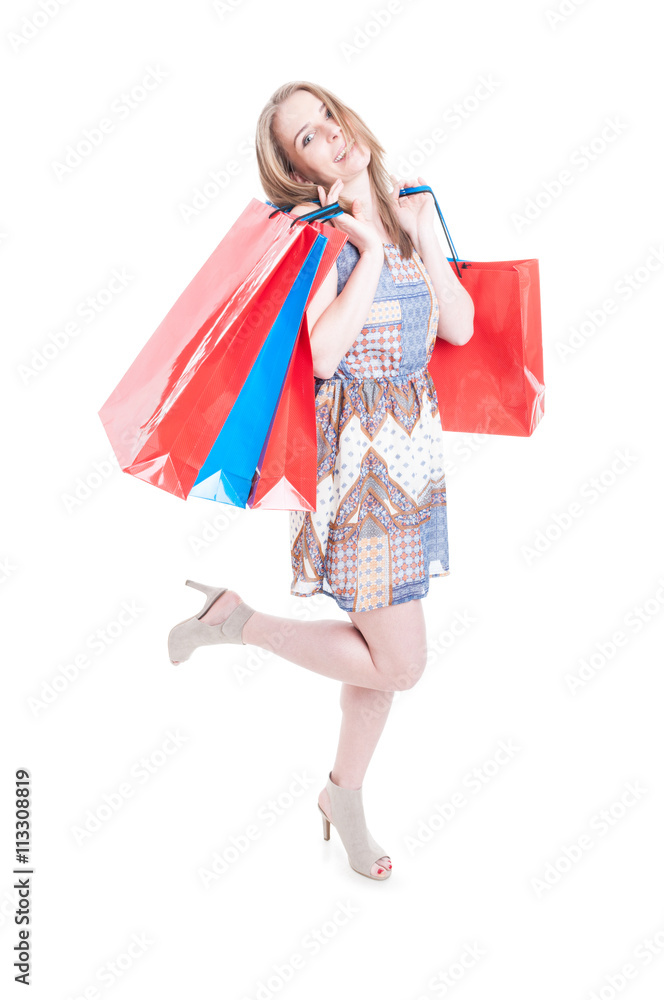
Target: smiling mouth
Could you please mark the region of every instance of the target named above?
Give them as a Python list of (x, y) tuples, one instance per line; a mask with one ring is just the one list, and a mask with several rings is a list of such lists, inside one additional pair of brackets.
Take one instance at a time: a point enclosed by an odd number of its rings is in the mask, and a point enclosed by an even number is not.
[(340, 162), (351, 150), (355, 143), (355, 139), (353, 139), (344, 149), (341, 154), (336, 157), (333, 162)]

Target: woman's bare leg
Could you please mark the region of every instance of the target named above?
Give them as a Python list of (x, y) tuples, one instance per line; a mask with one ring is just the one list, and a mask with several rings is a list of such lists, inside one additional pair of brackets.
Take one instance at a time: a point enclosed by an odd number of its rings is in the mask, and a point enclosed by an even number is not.
[[(342, 787), (353, 788), (362, 787), (368, 766), (385, 725), (393, 701), (394, 691), (369, 689), (345, 683), (341, 687), (342, 721), (336, 757), (331, 774), (333, 781)], [(398, 640), (393, 631), (394, 624), (407, 635), (411, 651), (421, 648), (425, 656), (426, 632), (421, 600), (370, 612), (349, 613), (354, 625), (362, 631), (372, 652), (385, 654)], [(317, 801), (329, 819), (331, 806), (327, 789), (323, 788)], [(389, 856), (385, 856), (372, 866), (372, 875), (380, 874), (382, 868), (392, 868)], [(403, 607), (405, 612), (397, 617), (391, 614), (394, 607)], [(413, 683), (422, 672), (419, 668), (410, 678)]]
[[(336, 758), (331, 774), (334, 783), (347, 788), (361, 788), (370, 761), (386, 722), (395, 691), (412, 687), (422, 674), (426, 661), (426, 630), (421, 600), (412, 601), (364, 612), (348, 612), (351, 621), (321, 620), (309, 622), (254, 612), (243, 626), (242, 637), (245, 643), (256, 645), (317, 673), (342, 681), (341, 698), (342, 720)], [(224, 621), (241, 599), (235, 591), (225, 591), (201, 619), (209, 624), (218, 624)], [(383, 870), (392, 866), (388, 855), (372, 865), (371, 873), (380, 876)], [(326, 787), (319, 794), (318, 803), (330, 819), (331, 807)]]
[[(383, 691), (403, 690), (411, 687), (420, 677), (426, 661), (426, 642), (423, 611), (419, 600), (363, 612), (348, 612), (351, 621), (321, 620), (304, 622), (294, 618), (275, 616), (255, 610), (242, 628), (242, 638), (245, 643), (256, 645), (317, 673), (357, 686)], [(213, 604), (201, 620), (211, 625), (222, 623), (242, 599), (235, 591), (227, 590)]]
[[(362, 786), (367, 768), (385, 724), (395, 692), (370, 689), (343, 683), (341, 687), (340, 703), (342, 711), (342, 719), (336, 757), (331, 773), (332, 782), (342, 787), (356, 789)], [(332, 818), (329, 794), (325, 785), (319, 794), (318, 803), (328, 819)], [(371, 874), (380, 876), (386, 869), (392, 869), (390, 857), (384, 856), (372, 865)]]

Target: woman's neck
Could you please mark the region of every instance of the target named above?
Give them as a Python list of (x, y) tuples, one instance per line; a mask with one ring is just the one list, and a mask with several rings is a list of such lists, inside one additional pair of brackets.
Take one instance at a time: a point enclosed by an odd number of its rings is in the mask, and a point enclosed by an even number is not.
[(356, 198), (360, 200), (363, 213), (368, 222), (372, 225), (383, 241), (387, 241), (387, 236), (378, 209), (377, 203), (374, 198), (366, 166), (364, 169), (344, 183), (342, 191), (342, 196), (350, 201)]

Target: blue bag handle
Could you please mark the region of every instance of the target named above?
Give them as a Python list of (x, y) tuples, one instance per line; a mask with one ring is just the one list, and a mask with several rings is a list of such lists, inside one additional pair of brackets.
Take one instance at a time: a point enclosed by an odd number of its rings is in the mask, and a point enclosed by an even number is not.
[[(344, 213), (338, 202), (317, 209), (297, 217), (291, 224), (291, 228), (298, 221), (310, 221), (315, 219), (319, 221), (325, 221)], [(282, 207), (274, 206), (276, 210), (270, 213), (269, 218), (271, 218), (279, 212), (282, 211), (286, 213), (291, 212), (295, 205), (288, 207)], [(267, 201), (267, 204), (273, 205), (274, 203)], [(313, 199), (317, 202), (320, 203), (320, 199)]]
[(431, 193), (434, 200), (437, 212), (443, 227), (448, 244), (452, 253), (450, 260), (454, 262), (459, 278), (461, 278), (461, 275), (458, 264), (459, 259), (457, 255), (446, 224), (440, 208), (432, 188), (428, 185), (421, 185), (419, 186), (400, 189), (400, 196), (412, 194), (427, 191)]
[[(426, 191), (430, 192), (434, 200), (437, 212), (439, 217), (449, 246), (452, 253), (452, 258), (448, 258), (450, 262), (454, 262), (459, 278), (463, 277), (459, 269), (459, 259), (454, 246), (442, 213), (432, 188), (428, 185), (413, 186), (400, 189), (399, 196), (409, 195)], [(343, 212), (337, 201), (333, 204), (298, 217), (300, 219), (305, 221), (315, 218), (325, 221), (323, 217), (332, 219)], [(279, 208), (275, 206), (275, 212), (270, 213), (270, 218), (279, 211), (290, 212), (295, 205), (285, 208)], [(333, 215), (326, 215), (328, 210), (333, 210)], [(311, 199), (320, 204), (320, 199)], [(299, 219), (295, 219), (291, 225), (292, 226)], [(271, 205), (274, 204), (269, 201), (267, 203)]]

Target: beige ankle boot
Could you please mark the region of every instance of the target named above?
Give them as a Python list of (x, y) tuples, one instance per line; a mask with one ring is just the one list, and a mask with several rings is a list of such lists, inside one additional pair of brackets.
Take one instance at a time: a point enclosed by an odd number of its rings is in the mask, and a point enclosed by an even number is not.
[(217, 598), (229, 588), (212, 586), (187, 580), (185, 584), (206, 594), (207, 599), (201, 611), (196, 615), (183, 621), (171, 629), (168, 638), (168, 652), (172, 663), (187, 660), (198, 646), (220, 643), (244, 643), (242, 637), (242, 627), (255, 610), (242, 601), (221, 624), (211, 625), (200, 620)]
[(318, 807), (323, 817), (323, 832), (325, 841), (330, 839), (330, 823), (336, 827), (348, 856), (350, 866), (357, 872), (370, 878), (382, 881), (391, 876), (391, 868), (385, 868), (385, 874), (371, 875), (372, 864), (377, 863), (383, 865), (380, 859), (388, 853), (376, 842), (367, 829), (363, 808), (362, 789), (349, 789), (340, 787), (332, 781), (330, 772), (326, 787), (330, 800), (332, 817), (329, 821), (319, 803)]

